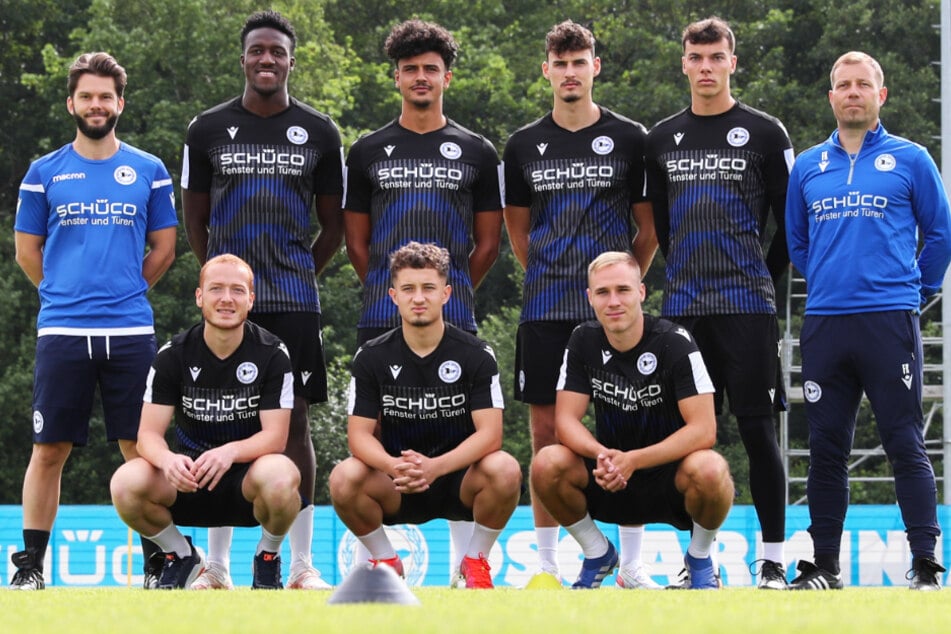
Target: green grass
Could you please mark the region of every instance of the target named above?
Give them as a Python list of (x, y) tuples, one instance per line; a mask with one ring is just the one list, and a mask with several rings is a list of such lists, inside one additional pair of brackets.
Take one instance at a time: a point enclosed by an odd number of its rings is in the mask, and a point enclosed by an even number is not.
[(919, 593), (902, 588), (847, 588), (841, 591), (811, 592), (764, 592), (750, 588), (726, 589), (719, 592), (628, 591), (612, 588), (586, 592), (502, 589), (491, 591), (467, 591), (432, 588), (415, 588), (421, 606), (373, 604), (327, 605), (328, 592), (253, 592), (245, 588), (230, 592), (146, 592), (139, 589), (92, 589), (52, 588), (42, 592), (0, 591), (0, 631), (5, 633), (70, 634), (78, 632), (148, 634), (256, 632), (262, 634), (345, 632), (387, 634), (398, 632), (472, 634), (583, 632), (638, 634), (668, 634), (672, 632), (741, 634), (878, 633), (951, 631), (951, 591)]

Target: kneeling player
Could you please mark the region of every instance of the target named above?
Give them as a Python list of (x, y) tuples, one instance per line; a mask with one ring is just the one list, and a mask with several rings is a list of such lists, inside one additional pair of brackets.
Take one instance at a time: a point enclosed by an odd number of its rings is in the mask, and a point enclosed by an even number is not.
[[(286, 444), (293, 401), (293, 379), (288, 352), (279, 338), (246, 320), (254, 299), (251, 267), (235, 256), (226, 254), (210, 259), (202, 268), (195, 300), (205, 320), (176, 336), (158, 352), (148, 377), (137, 443), (139, 457), (121, 466), (110, 481), (113, 503), (124, 522), (158, 545), (166, 555), (159, 582), (160, 589), (187, 588), (204, 568), (204, 556), (175, 526), (263, 526), (253, 565), (253, 588), (281, 589), (280, 546), (301, 505), (298, 469), (282, 452)], [(180, 453), (172, 452), (164, 438), (174, 414), (176, 424), (175, 435)]]
[[(571, 335), (558, 381), (555, 413), (558, 444), (541, 449), (532, 464), (532, 488), (552, 516), (580, 543), (585, 557), (574, 588), (597, 588), (618, 564), (618, 553), (592, 520), (624, 525), (662, 522), (693, 531), (685, 559), (688, 588), (718, 588), (710, 553), (717, 531), (731, 508), (734, 490), (726, 460), (711, 449), (717, 437), (713, 400), (714, 388), (692, 337), (684, 328), (641, 312), (645, 291), (636, 261), (629, 253), (607, 252), (595, 259), (588, 268), (588, 299), (598, 319), (579, 325)], [(594, 400), (597, 433), (593, 436), (581, 422), (590, 401)]]
[(390, 296), (399, 309), (402, 325), (364, 344), (353, 357), (349, 399), (348, 440), (352, 456), (339, 464), (330, 474), (330, 492), (337, 514), (370, 553), (372, 563), (389, 565), (402, 575), (402, 563), (384, 531), (383, 524), (422, 523), (435, 518), (476, 521), (459, 573), (467, 588), (493, 588), (487, 556), (518, 502), (522, 478), (517, 460), (501, 450), (503, 403), (496, 360), (490, 347), (481, 340), (444, 322), (442, 312), (452, 290), (448, 284), (449, 256), (445, 248), (411, 242), (392, 253), (390, 266), (391, 282)]

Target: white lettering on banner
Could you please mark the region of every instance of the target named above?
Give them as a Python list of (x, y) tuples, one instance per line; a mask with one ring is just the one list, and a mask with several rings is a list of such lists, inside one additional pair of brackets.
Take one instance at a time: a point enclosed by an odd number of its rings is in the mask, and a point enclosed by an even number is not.
[[(99, 585), (105, 579), (106, 557), (106, 545), (97, 544), (94, 549), (94, 572), (90, 574), (73, 573), (70, 568), (70, 543), (97, 543), (101, 538), (104, 531), (97, 529), (95, 530), (63, 530), (62, 535), (67, 543), (58, 547), (58, 566), (59, 576), (66, 585)], [(81, 556), (81, 561), (85, 562), (88, 556)], [(88, 565), (84, 568), (88, 571)]]

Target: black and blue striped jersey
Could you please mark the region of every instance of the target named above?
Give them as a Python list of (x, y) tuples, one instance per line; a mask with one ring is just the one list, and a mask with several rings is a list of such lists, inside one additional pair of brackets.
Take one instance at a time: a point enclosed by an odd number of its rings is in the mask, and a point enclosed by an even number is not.
[[(658, 240), (666, 261), (666, 280), (662, 312), (663, 316), (696, 316), (726, 314), (776, 314), (774, 284), (789, 264), (783, 219), (788, 178), (793, 161), (793, 149), (785, 129), (777, 119), (739, 102), (722, 115), (697, 116), (688, 108), (656, 124), (649, 133), (646, 154), (649, 196), (652, 202)], [(768, 252), (764, 255), (765, 230), (770, 208), (777, 224)]]
[(454, 290), (443, 312), (446, 321), (468, 331), (475, 331), (474, 292), (469, 269), (469, 256), (474, 246), (473, 229), (476, 213), (497, 212), (502, 208), (498, 153), (486, 139), (447, 119), (446, 127), (422, 135), (402, 127), (397, 120), (357, 140), (349, 151), (346, 164), (346, 188), (343, 205), (346, 211), (370, 214), (371, 233), (369, 261), (358, 328), (390, 328), (400, 325), (399, 313), (388, 294), (390, 286), (389, 255), (408, 242), (434, 243), (448, 250), (451, 258), (448, 282)]
[(329, 117), (292, 98), (289, 108), (271, 117), (263, 118), (245, 109), (239, 96), (200, 114), (189, 125), (183, 161), (182, 189), (210, 193), (210, 214), (207, 258), (230, 252), (248, 262), (255, 274), (255, 313), (321, 312), (311, 247), (315, 230), (314, 198), (318, 195), (340, 195), (343, 188), (342, 145), (337, 127)]
[(558, 126), (550, 114), (516, 131), (507, 142), (503, 155), (506, 204), (531, 209), (527, 265), (523, 287), (523, 302), (520, 321), (581, 321), (594, 317), (586, 299), (587, 265), (604, 251), (630, 251), (636, 230), (632, 213), (632, 204), (645, 200), (643, 157), (647, 130), (639, 124), (601, 107), (601, 116), (595, 124), (573, 132)]

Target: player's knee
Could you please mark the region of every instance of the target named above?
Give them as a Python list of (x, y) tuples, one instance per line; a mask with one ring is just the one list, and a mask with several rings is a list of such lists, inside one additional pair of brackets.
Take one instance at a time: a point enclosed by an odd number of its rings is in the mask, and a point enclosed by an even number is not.
[(508, 493), (520, 492), (522, 477), (520, 466), (514, 457), (503, 451), (497, 451), (483, 458), (479, 464), (479, 468), (489, 479), (497, 490)]
[(565, 447), (561, 445), (550, 445), (541, 449), (532, 460), (530, 474), (532, 485), (534, 489), (546, 488), (549, 484), (562, 476), (569, 467), (573, 454)]
[(149, 476), (154, 468), (141, 457), (121, 465), (113, 475), (110, 481), (110, 491), (113, 504), (119, 512), (133, 508), (140, 504), (143, 498), (144, 491), (148, 489)]
[(699, 492), (707, 496), (722, 493), (728, 488), (731, 492), (733, 487), (732, 479), (727, 461), (719, 454), (711, 450), (703, 450), (691, 454), (684, 459), (681, 465), (681, 472), (686, 476), (690, 486), (694, 488)]
[(369, 475), (369, 470), (365, 464), (353, 457), (349, 457), (336, 465), (330, 474), (328, 481), (330, 496), (335, 501), (344, 501), (352, 497), (355, 492)]

